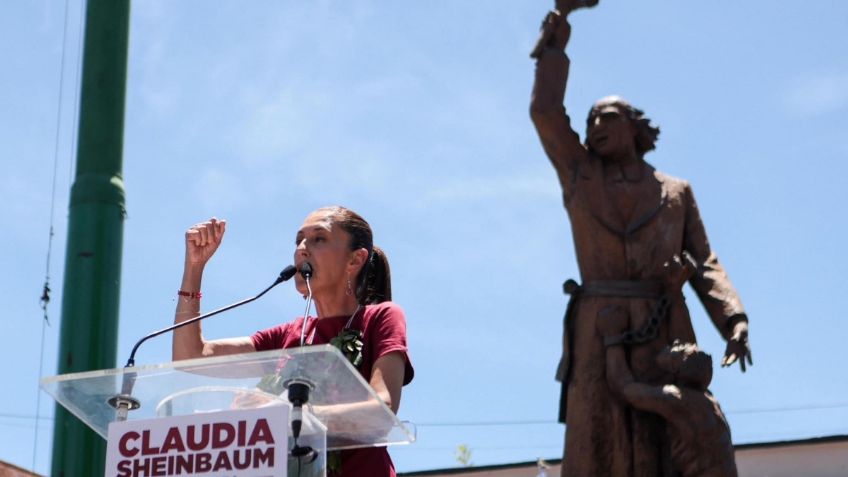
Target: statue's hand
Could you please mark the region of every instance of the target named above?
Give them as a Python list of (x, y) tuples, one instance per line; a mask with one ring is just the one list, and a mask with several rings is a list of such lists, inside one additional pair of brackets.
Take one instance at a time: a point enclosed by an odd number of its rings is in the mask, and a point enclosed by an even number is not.
[(733, 365), (738, 359), (742, 372), (746, 372), (746, 360), (748, 365), (753, 365), (752, 357), (748, 339), (748, 322), (743, 320), (735, 323), (732, 334), (727, 343), (726, 351), (721, 363), (721, 367), (727, 367)]
[(560, 50), (564, 49), (570, 37), (571, 27), (564, 15), (555, 10), (548, 13), (542, 23), (540, 30), (540, 35), (534, 48), (530, 55), (533, 58), (539, 58), (542, 51), (546, 48), (552, 48)]

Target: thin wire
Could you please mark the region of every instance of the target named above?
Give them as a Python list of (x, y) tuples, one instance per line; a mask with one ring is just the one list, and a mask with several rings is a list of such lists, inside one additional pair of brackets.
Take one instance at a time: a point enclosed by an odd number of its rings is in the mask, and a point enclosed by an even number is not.
[(420, 423), (415, 423), (416, 427), (472, 427), (495, 426), (535, 425), (561, 424), (559, 422), (551, 420), (525, 420), (523, 421), (479, 421), (457, 422), (442, 422)]
[[(24, 414), (7, 413), (0, 413), (0, 419), (35, 419), (37, 416)], [(53, 417), (40, 418), (43, 420), (53, 420)]]
[[(305, 343), (306, 334), (305, 333), (306, 327), (309, 319), (309, 315), (312, 302), (312, 291), (310, 281), (310, 277), (304, 277), (308, 292), (305, 312), (304, 315), (303, 323), (301, 328), (300, 347), (304, 347)], [(313, 336), (314, 339), (314, 333)]]
[(56, 199), (56, 194), (58, 163), (60, 143), (62, 111), (63, 107), (64, 87), (64, 77), (65, 61), (67, 46), (67, 35), (69, 19), (69, 0), (65, 0), (65, 5), (61, 55), (59, 77), (57, 109), (54, 138), (53, 173), (51, 191), (51, 200), (49, 220), (49, 231), (45, 270), (45, 281), (41, 299), (42, 309), (44, 313), (44, 319), (49, 326), (49, 318), (46, 310), (50, 300), (50, 290), (49, 286), (50, 276), (50, 270), (52, 251), (52, 245), (54, 234), (54, 222)]
[[(531, 450), (536, 449), (540, 450), (545, 449), (551, 449), (562, 450), (562, 445), (540, 445), (536, 446), (532, 445), (508, 446), (470, 446), (470, 451), (487, 450)], [(433, 446), (425, 447), (415, 445), (417, 446), (405, 446), (396, 448), (398, 452), (417, 452), (421, 451), (426, 452), (452, 450), (456, 450), (456, 447), (446, 446)]]
[[(32, 429), (33, 425), (29, 423), (22, 423), (4, 422), (0, 422), (0, 426), (5, 427), (19, 428), (28, 429)], [(40, 424), (45, 426), (45, 427), (50, 425), (46, 423), (42, 424)]]
[(814, 410), (820, 410), (842, 408), (848, 407), (848, 403), (844, 403), (840, 404), (835, 404), (810, 405), (804, 406), (791, 406), (772, 408), (753, 409), (755, 408), (736, 410), (730, 410), (725, 413), (727, 414), (752, 414), (761, 413), (784, 412), (792, 412)]
[[(38, 375), (40, 379), (43, 374), (46, 327), (50, 325), (48, 310), (50, 299), (50, 270), (54, 232), (54, 222), (56, 198), (56, 188), (58, 172), (58, 164), (61, 129), (62, 109), (64, 93), (64, 79), (65, 61), (67, 49), (67, 38), (69, 19), (69, 6), (70, 0), (66, 0), (65, 4), (59, 77), (58, 96), (54, 141), (53, 174), (52, 180), (48, 243), (46, 256), (45, 275), (45, 280), (40, 301), (43, 314), (41, 337), (39, 367)], [(39, 431), (41, 391), (36, 387), (36, 410), (32, 457), (32, 471), (35, 472), (37, 457)]]
[[(518, 425), (530, 425), (559, 424), (559, 422), (551, 420), (514, 420), (512, 421), (477, 421), (431, 422), (417, 423), (416, 427), (441, 427), (454, 426), (458, 427), (473, 426), (482, 426), (499, 425), (503, 426)], [(779, 407), (775, 408), (747, 409), (726, 412), (729, 414), (744, 414), (778, 412), (790, 412), (848, 408), (848, 402), (828, 404)], [(27, 414), (0, 412), (0, 419), (6, 418), (11, 419), (36, 419), (35, 415)], [(51, 417), (46, 417), (42, 420), (51, 420)]]
[[(477, 421), (431, 422), (417, 423), (416, 427), (444, 427), (499, 426), (533, 425), (562, 424), (553, 420), (516, 420), (512, 421)], [(727, 414), (746, 414), (763, 413), (807, 411), (848, 408), (848, 402), (842, 403), (815, 405), (776, 407), (778, 408), (747, 409), (732, 411), (728, 411)], [(0, 412), (0, 419), (36, 419), (36, 415), (15, 413)], [(40, 420), (52, 420), (55, 418), (49, 417), (45, 417)]]
[[(417, 423), (416, 427), (474, 427), (497, 426), (541, 425), (547, 425), (560, 424), (559, 422), (551, 420), (513, 420), (509, 421), (477, 421), (455, 422), (446, 421), (442, 422)], [(772, 408), (755, 408), (725, 411), (725, 414), (731, 415), (785, 412), (794, 412), (820, 410), (848, 408), (848, 403), (835, 403), (830, 404), (791, 406), (778, 407)]]
[[(33, 446), (32, 472), (35, 473), (35, 470), (37, 458), (37, 448), (39, 432), (40, 414), (40, 409), (41, 394), (40, 389), (36, 388), (37, 395), (36, 402), (36, 413), (34, 431)], [(40, 351), (41, 354), (39, 362), (39, 374), (38, 372), (39, 380), (43, 374), (44, 348), (46, 329), (46, 319), (42, 323), (42, 327)]]

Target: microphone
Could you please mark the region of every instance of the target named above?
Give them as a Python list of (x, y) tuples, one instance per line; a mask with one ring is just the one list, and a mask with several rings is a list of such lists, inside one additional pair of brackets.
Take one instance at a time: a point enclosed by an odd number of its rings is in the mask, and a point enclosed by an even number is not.
[(286, 387), (288, 392), (288, 398), (292, 406), (291, 424), (292, 428), (293, 446), (291, 450), (291, 455), (310, 464), (317, 458), (317, 454), (311, 446), (299, 446), (298, 441), (302, 428), (303, 412), (303, 405), (308, 403), (309, 397), (309, 393), (313, 386), (308, 380), (298, 379), (293, 379), (286, 383)]
[(312, 265), (308, 262), (304, 262), (299, 271), (299, 272), (303, 278), (307, 280), (312, 277), (313, 273)]
[(301, 275), (304, 279), (307, 287), (306, 308), (304, 313), (300, 339), (300, 347), (304, 347), (306, 337), (305, 333), (312, 301), (312, 292), (310, 280), (313, 274), (313, 268), (309, 262), (303, 262), (299, 271)]
[[(267, 288), (255, 296), (176, 324), (146, 335), (137, 342), (133, 348), (124, 368), (133, 368), (135, 355), (140, 345), (147, 340), (165, 333), (248, 303), (260, 298), (272, 288), (279, 284), (292, 278), (297, 272), (296, 266), (290, 265), (283, 269), (275, 281)], [(132, 396), (132, 392), (136, 378), (136, 372), (127, 370), (123, 375), (122, 379), (121, 392), (106, 401), (115, 408), (117, 421), (125, 421), (130, 410), (138, 409), (141, 405), (140, 401)]]
[(293, 265), (289, 265), (282, 270), (278, 278), (278, 283), (286, 281), (293, 277), (297, 271), (297, 270)]
[[(170, 326), (147, 335), (140, 339), (133, 348), (130, 356), (125, 367), (133, 367), (135, 362), (134, 357), (140, 345), (144, 342), (149, 339), (218, 314), (243, 305), (253, 301), (261, 297), (272, 288), (279, 284), (292, 278), (298, 270), (292, 264), (283, 269), (275, 281), (267, 288), (255, 296), (218, 309), (213, 311)], [(311, 265), (309, 269), (311, 275)]]

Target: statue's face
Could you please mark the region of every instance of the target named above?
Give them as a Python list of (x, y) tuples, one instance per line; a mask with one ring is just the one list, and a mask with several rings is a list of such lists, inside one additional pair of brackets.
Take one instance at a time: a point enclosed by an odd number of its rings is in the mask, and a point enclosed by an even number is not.
[(712, 378), (712, 361), (710, 356), (698, 350), (696, 346), (691, 344), (679, 344), (675, 342), (674, 346), (667, 346), (656, 356), (656, 361), (660, 369), (675, 376), (675, 384), (707, 390)]
[(636, 131), (632, 122), (617, 105), (596, 105), (597, 112), (593, 112), (593, 118), (588, 126), (588, 142), (591, 148), (602, 158), (617, 161), (629, 160), (636, 157), (635, 140)]

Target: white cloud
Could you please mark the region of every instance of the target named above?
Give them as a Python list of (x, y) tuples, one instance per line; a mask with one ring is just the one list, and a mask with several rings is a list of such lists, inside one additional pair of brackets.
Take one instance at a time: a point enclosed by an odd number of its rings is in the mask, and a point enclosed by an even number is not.
[(786, 105), (794, 113), (806, 116), (812, 116), (826, 114), (848, 108), (848, 72), (833, 72), (796, 78), (785, 96)]

